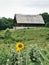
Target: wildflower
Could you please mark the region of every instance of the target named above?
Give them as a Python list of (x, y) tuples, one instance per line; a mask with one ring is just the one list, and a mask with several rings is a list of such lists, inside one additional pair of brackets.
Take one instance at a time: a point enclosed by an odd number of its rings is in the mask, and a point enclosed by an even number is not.
[(20, 42), (16, 43), (16, 48), (17, 52), (19, 52), (24, 48), (24, 44)]

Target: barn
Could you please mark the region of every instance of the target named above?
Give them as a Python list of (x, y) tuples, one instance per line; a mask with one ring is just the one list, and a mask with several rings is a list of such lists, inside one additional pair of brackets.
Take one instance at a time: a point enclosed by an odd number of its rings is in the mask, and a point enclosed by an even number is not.
[(14, 23), (13, 23), (15, 27), (26, 27), (39, 26), (44, 26), (45, 24), (43, 19), (41, 15), (25, 15), (19, 14), (15, 14), (14, 17)]

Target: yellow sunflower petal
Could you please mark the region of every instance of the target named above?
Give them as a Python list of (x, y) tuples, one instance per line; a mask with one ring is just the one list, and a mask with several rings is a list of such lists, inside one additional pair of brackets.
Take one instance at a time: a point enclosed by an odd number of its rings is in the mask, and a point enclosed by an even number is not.
[(17, 51), (21, 51), (24, 47), (24, 44), (20, 42), (16, 43), (16, 49)]
[(20, 49), (18, 47), (17, 52), (20, 52)]

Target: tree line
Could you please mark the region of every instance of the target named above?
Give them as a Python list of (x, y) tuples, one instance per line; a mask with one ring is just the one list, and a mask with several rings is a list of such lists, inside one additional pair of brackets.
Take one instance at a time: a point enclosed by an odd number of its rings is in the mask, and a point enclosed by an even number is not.
[[(0, 17), (0, 30), (3, 30), (7, 28), (13, 28), (13, 24), (14, 20), (15, 19), (9, 18), (2, 17), (1, 19)], [(46, 11), (45, 13), (39, 14), (42, 15), (42, 16), (44, 20), (46, 28), (47, 27), (49, 27), (49, 15)]]
[(0, 30), (3, 30), (7, 28), (13, 28), (13, 19), (11, 18), (7, 18), (3, 17), (1, 18), (0, 19)]

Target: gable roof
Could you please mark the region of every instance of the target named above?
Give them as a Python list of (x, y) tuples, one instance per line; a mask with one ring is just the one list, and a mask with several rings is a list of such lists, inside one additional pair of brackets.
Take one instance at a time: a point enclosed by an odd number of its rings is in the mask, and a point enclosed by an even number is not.
[(16, 19), (17, 23), (24, 24), (24, 23), (27, 24), (45, 24), (43, 19), (41, 15), (26, 15), (16, 14)]

